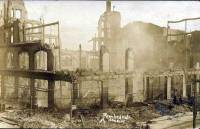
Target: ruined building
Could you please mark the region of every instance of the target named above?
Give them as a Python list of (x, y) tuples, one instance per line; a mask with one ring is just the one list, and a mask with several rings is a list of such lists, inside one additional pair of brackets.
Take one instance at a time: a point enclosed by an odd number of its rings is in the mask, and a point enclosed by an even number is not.
[[(38, 21), (32, 20), (27, 19), (27, 11), (24, 4), (24, 0), (5, 0), (1, 2), (1, 25), (0, 30), (1, 60), (1, 70), (7, 71), (8, 75), (1, 75), (1, 97), (8, 100), (23, 103), (29, 103), (31, 97), (32, 105), (47, 106), (51, 106), (51, 103), (46, 101), (48, 99), (46, 98), (55, 97), (48, 94), (48, 88), (53, 88), (54, 85), (59, 85), (58, 83), (54, 84), (55, 82), (40, 79), (36, 79), (16, 76), (8, 73), (12, 73), (12, 71), (17, 70), (20, 74), (20, 70), (26, 72), (29, 76), (28, 71), (35, 70), (52, 71), (60, 69), (60, 60), (59, 55), (60, 51), (59, 38), (59, 34), (58, 30), (59, 24), (58, 22), (48, 24), (44, 24), (43, 20)], [(51, 102), (54, 103), (54, 101)]]
[[(132, 60), (129, 64), (129, 70), (133, 70), (136, 73), (133, 80), (128, 80), (133, 83), (133, 87), (130, 89), (133, 97), (133, 101), (143, 101), (147, 99), (157, 99), (158, 97), (163, 99), (172, 98), (168, 96), (173, 96), (175, 90), (178, 90), (178, 95), (184, 97), (191, 96), (192, 92), (191, 81), (194, 75), (188, 75), (188, 78), (185, 80), (184, 76), (187, 76), (187, 69), (191, 69), (195, 70), (199, 63), (198, 40), (199, 42), (199, 31), (195, 31), (187, 33), (187, 30), (183, 30), (171, 29), (168, 25), (168, 28), (158, 26), (150, 23), (146, 23), (137, 21), (132, 22), (128, 24), (121, 28), (121, 17), (120, 12), (111, 10), (111, 1), (107, 0), (106, 3), (106, 11), (100, 16), (98, 24), (98, 34), (92, 39), (93, 47), (93, 51), (99, 53), (103, 53), (107, 61), (108, 62), (104, 65), (107, 66), (103, 71), (128, 71), (125, 62), (126, 56), (130, 56), (131, 60)], [(151, 78), (155, 73), (159, 73), (165, 71), (169, 71), (172, 70), (183, 70), (184, 75), (180, 74), (180, 76), (173, 75), (172, 80), (167, 80), (167, 76), (156, 78), (152, 77), (150, 80), (146, 80), (145, 73)], [(116, 80), (114, 81), (109, 81), (108, 84), (112, 91), (122, 91), (116, 96), (120, 96), (122, 92), (126, 93), (126, 92), (123, 80)], [(185, 19), (189, 21), (192, 20), (198, 20), (198, 18), (194, 19)], [(197, 86), (197, 91), (199, 94), (199, 86)], [(102, 52), (100, 48), (104, 48)], [(99, 66), (100, 71), (102, 66)], [(113, 93), (109, 93), (110, 96)]]
[[(122, 72), (118, 73), (109, 71), (109, 62), (107, 62), (108, 56), (103, 53), (107, 53), (107, 49), (101, 48), (101, 52), (92, 52), (91, 55), (95, 60), (99, 59), (98, 66), (95, 68), (97, 72), (92, 71), (84, 70), (84, 67), (79, 70), (71, 71), (67, 68), (66, 70), (60, 71), (61, 66), (60, 57), (59, 26), (59, 22), (44, 24), (44, 20), (36, 21), (27, 19), (26, 9), (23, 2), (19, 0), (13, 1), (9, 0), (5, 0), (3, 4), (3, 21), (0, 32), (2, 37), (2, 40), (0, 45), (1, 53), (1, 64), (0, 68), (1, 80), (1, 97), (2, 103), (9, 103), (9, 102), (28, 106), (32, 108), (37, 107), (45, 107), (52, 108), (56, 106), (60, 108), (66, 108), (67, 105), (71, 104), (75, 104), (79, 105), (83, 104), (87, 104), (87, 100), (100, 103), (102, 107), (106, 107), (108, 104), (108, 97), (118, 97), (120, 100), (124, 94), (118, 96), (121, 91), (117, 89), (113, 92), (110, 80), (122, 78), (126, 80), (132, 78), (133, 72)], [(131, 101), (132, 95), (127, 92), (126, 95)], [(84, 66), (82, 62), (82, 57), (80, 62), (80, 66)], [(129, 86), (129, 81), (125, 83)], [(80, 52), (80, 57), (81, 57), (82, 52)], [(95, 90), (90, 90), (95, 88)]]
[[(127, 104), (132, 102), (159, 99), (170, 99), (176, 89), (179, 96), (188, 97), (192, 95), (191, 79), (198, 78), (199, 60), (199, 31), (187, 33), (184, 31), (161, 27), (150, 23), (138, 22), (134, 21), (122, 27), (121, 24), (121, 17), (120, 12), (111, 9), (111, 0), (106, 0), (106, 11), (99, 17), (97, 34), (92, 39), (93, 47), (93, 51), (83, 51), (80, 46), (78, 51), (66, 50), (60, 50), (59, 31), (59, 22), (45, 24), (43, 20), (37, 21), (27, 19), (27, 12), (22, 0), (5, 0), (2, 5), (1, 16), (0, 38), (1, 60), (0, 68), (1, 74), (1, 97), (4, 99), (17, 102), (18, 101), (24, 104), (29, 104), (40, 107), (51, 107), (56, 106), (65, 108), (71, 104), (75, 104), (79, 106), (88, 105), (92, 103), (97, 103), (106, 108), (111, 101), (121, 101)], [(199, 86), (196, 91), (199, 93)]]

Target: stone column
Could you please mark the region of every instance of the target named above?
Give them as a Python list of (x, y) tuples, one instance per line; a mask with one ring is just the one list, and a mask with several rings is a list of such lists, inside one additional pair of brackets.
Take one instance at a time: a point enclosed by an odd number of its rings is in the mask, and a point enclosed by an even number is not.
[[(126, 105), (130, 105), (133, 101), (133, 78), (131, 77), (127, 77), (129, 78), (125, 78), (125, 95)], [(133, 54), (132, 49), (128, 48), (126, 51), (125, 58), (125, 68), (126, 72), (133, 71), (133, 64), (134, 66), (133, 61)]]
[(82, 81), (79, 81), (78, 86), (78, 97), (81, 101), (82, 97)]
[(133, 99), (133, 79), (131, 78), (126, 78), (125, 81), (125, 93), (126, 105), (130, 105), (132, 103)]
[[(31, 105), (34, 106), (36, 102), (36, 97), (35, 84), (34, 86), (35, 81), (34, 78), (30, 78), (30, 93)], [(34, 70), (34, 54), (35, 53), (31, 52), (29, 54), (29, 70)]]
[[(4, 99), (5, 99), (6, 92), (6, 88), (4, 82), (6, 76), (5, 75), (1, 75), (1, 98)], [(2, 61), (1, 64), (1, 68), (4, 69), (6, 68), (7, 52), (5, 50), (1, 56)]]
[(106, 108), (108, 105), (108, 86), (109, 82), (107, 81), (103, 81), (99, 82), (101, 83), (101, 100), (100, 104), (101, 102), (101, 107), (104, 108)]
[(5, 95), (6, 91), (5, 84), (4, 85), (5, 76), (3, 75), (1, 75), (1, 98), (4, 99), (5, 99)]
[(20, 22), (17, 18), (17, 20), (13, 22), (13, 42), (16, 43), (20, 42), (20, 29), (19, 24)]
[(167, 99), (171, 99), (171, 87), (172, 79), (169, 75), (167, 78)]
[[(55, 84), (55, 80), (48, 80), (48, 108), (50, 108), (54, 107), (54, 92)], [(53, 71), (54, 69), (54, 56), (52, 51), (50, 50), (48, 50), (47, 53), (47, 71)]]
[(74, 83), (76, 82), (72, 83), (72, 86), (73, 90), (72, 88), (73, 94), (72, 92), (73, 96), (73, 99), (72, 103), (73, 105), (77, 103), (76, 102), (78, 98), (78, 94), (79, 88), (78, 87), (78, 83)]
[[(19, 77), (17, 76), (15, 76), (14, 86), (15, 88), (14, 87), (14, 92), (15, 96), (14, 94), (16, 100), (18, 100), (18, 93), (19, 87), (18, 89), (19, 85)], [(18, 69), (19, 67), (19, 58), (18, 51), (15, 51), (14, 54), (14, 69)]]
[(150, 88), (149, 77), (146, 77), (146, 99), (148, 100), (150, 96)]
[(167, 76), (165, 76), (164, 79), (164, 90), (163, 88), (164, 92), (164, 99), (167, 99)]
[[(198, 81), (196, 84), (196, 89), (197, 87), (196, 91), (198, 92), (196, 92), (198, 96), (199, 94), (199, 85), (200, 85)], [(198, 70), (200, 69), (199, 62), (197, 62), (196, 67), (197, 71)], [(199, 80), (200, 78), (199, 74), (197, 74), (196, 77), (197, 80)]]
[[(102, 108), (106, 108), (108, 105), (108, 94), (109, 80), (102, 80), (101, 82), (100, 80), (101, 88), (101, 98), (100, 103)], [(109, 63), (109, 60), (104, 59), (104, 54), (107, 52), (108, 55), (108, 52), (106, 48), (104, 47), (106, 46), (101, 46), (100, 51), (100, 56), (99, 67), (101, 72), (109, 72), (109, 67), (110, 63), (107, 67), (105, 64), (106, 62), (104, 61), (108, 61)]]
[(50, 108), (54, 107), (54, 95), (55, 81), (53, 80), (48, 80), (48, 108)]
[(182, 93), (184, 99), (185, 98), (187, 97), (186, 90), (187, 92), (186, 83), (186, 79), (184, 74), (183, 77), (183, 89), (182, 87), (183, 91), (183, 95)]
[(146, 93), (147, 87), (147, 77), (145, 75), (143, 78), (143, 97), (144, 99), (142, 100), (146, 100), (147, 92)]

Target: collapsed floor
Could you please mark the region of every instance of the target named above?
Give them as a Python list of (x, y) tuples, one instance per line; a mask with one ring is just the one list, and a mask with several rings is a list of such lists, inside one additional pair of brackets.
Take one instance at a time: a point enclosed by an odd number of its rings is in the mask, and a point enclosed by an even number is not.
[[(180, 105), (173, 105), (169, 102), (165, 101), (156, 101), (149, 103), (134, 103), (126, 108), (122, 103), (116, 102), (110, 104), (109, 108), (101, 110), (97, 105), (93, 105), (93, 106), (82, 109), (77, 109), (73, 111), (73, 117), (70, 122), (70, 115), (69, 111), (59, 111), (57, 110), (51, 111), (43, 109), (39, 109), (32, 111), (29, 109), (21, 109), (14, 107), (8, 106), (5, 111), (0, 113), (0, 122), (3, 122), (23, 128), (64, 128), (68, 127), (79, 128), (83, 127), (86, 128), (132, 128), (139, 127), (147, 123), (151, 123), (151, 119), (166, 115), (174, 115), (178, 113), (187, 112), (191, 111), (191, 107), (186, 104)], [(117, 116), (122, 115), (127, 116), (128, 114), (129, 118), (123, 123), (119, 123), (110, 121), (107, 119), (105, 119), (105, 122), (100, 122), (104, 113), (108, 113), (107, 114), (111, 115), (115, 114)]]

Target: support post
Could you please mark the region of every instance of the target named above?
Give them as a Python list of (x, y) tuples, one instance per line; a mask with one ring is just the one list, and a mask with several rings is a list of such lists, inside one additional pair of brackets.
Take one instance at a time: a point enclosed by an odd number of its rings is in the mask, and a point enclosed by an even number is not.
[(19, 77), (15, 76), (14, 80), (15, 78), (14, 85), (14, 95), (16, 100), (18, 100), (18, 93), (19, 89), (18, 91), (19, 83)]
[(82, 48), (80, 43), (79, 45), (79, 68), (81, 71), (82, 67)]
[(5, 95), (6, 91), (5, 84), (4, 85), (5, 76), (3, 75), (1, 75), (1, 98), (4, 99), (5, 99)]
[(164, 99), (167, 99), (167, 76), (165, 76), (164, 79)]
[(168, 76), (167, 79), (167, 99), (171, 99), (171, 86), (172, 80), (171, 76)]
[(79, 91), (78, 87), (78, 83), (72, 83), (72, 85), (73, 91), (72, 89), (73, 93), (72, 92), (73, 96), (72, 104), (75, 105), (78, 98), (78, 91)]
[[(196, 90), (197, 90), (196, 86), (196, 82), (192, 82), (192, 88), (194, 93), (194, 97), (193, 110), (193, 128), (195, 129), (196, 127), (196, 123), (197, 109), (197, 99)], [(193, 85), (193, 83), (194, 83), (194, 84)]]
[(159, 75), (158, 80), (158, 86), (159, 94), (162, 93), (161, 90), (161, 77)]
[[(16, 100), (18, 100), (18, 91), (19, 87), (18, 89), (19, 85), (19, 78), (20, 77), (16, 76), (13, 78), (15, 79), (14, 84), (14, 95)], [(19, 58), (18, 51), (17, 51), (15, 52), (14, 53), (14, 68), (17, 69), (19, 68)]]
[[(53, 80), (48, 80), (48, 108), (53, 108), (54, 106), (54, 95), (55, 81)], [(52, 50), (48, 50), (47, 53), (47, 71), (53, 71), (54, 69), (54, 56)]]
[(78, 88), (78, 97), (81, 101), (82, 97), (82, 81), (79, 81)]
[[(108, 107), (108, 92), (109, 82), (107, 79), (106, 81), (102, 81), (100, 82), (101, 84), (101, 99), (100, 103), (102, 108), (104, 108)], [(106, 50), (105, 46), (101, 46), (100, 51), (100, 52), (99, 67), (101, 72), (109, 72), (109, 68), (107, 69), (105, 69), (106, 65), (105, 67), (103, 62), (104, 62), (103, 56), (107, 50)]]
[(34, 84), (35, 82), (34, 78), (30, 78), (30, 104), (32, 105), (31, 108), (33, 107), (34, 109), (36, 102), (36, 97), (35, 84)]
[(50, 108), (54, 107), (54, 95), (55, 81), (53, 80), (48, 80), (48, 108)]
[(187, 90), (186, 87), (186, 78), (184, 74), (183, 77), (183, 94), (182, 94), (184, 99), (185, 98), (187, 97), (186, 90)]
[(153, 100), (154, 98), (154, 85), (155, 81), (154, 83), (155, 77), (151, 77), (153, 78), (149, 78), (151, 79), (150, 92), (150, 99)]
[(104, 108), (108, 107), (108, 86), (109, 82), (107, 81), (101, 81), (101, 107)]
[(150, 88), (149, 77), (146, 77), (146, 95), (147, 101), (149, 99), (150, 95), (149, 93), (151, 92), (149, 92)]
[[(79, 97), (79, 100), (82, 96), (81, 92), (82, 88), (81, 90), (82, 84), (82, 83), (83, 82), (79, 81), (75, 88), (77, 89), (74, 89), (78, 92), (76, 94), (78, 95), (76, 95), (78, 99)], [(80, 43), (79, 45), (79, 68), (81, 71), (82, 67), (82, 47)]]
[(131, 78), (126, 78), (125, 81), (125, 98), (126, 102), (125, 102), (128, 107), (133, 101), (133, 79)]
[[(199, 84), (200, 86), (199, 82), (196, 82), (196, 94), (199, 95)], [(196, 67), (197, 71), (198, 70), (200, 69), (199, 62), (197, 62)], [(199, 74), (197, 74), (196, 77), (197, 80), (199, 80), (200, 78)]]
[[(129, 78), (125, 78), (125, 98), (126, 102), (125, 102), (128, 107), (133, 101), (133, 78), (127, 77)], [(125, 55), (125, 70), (128, 71), (132, 71), (133, 69), (133, 56), (132, 49), (127, 49)]]
[(14, 43), (19, 42), (20, 42), (20, 30), (19, 25), (20, 21), (17, 19), (18, 20), (14, 21), (13, 26), (13, 41)]
[[(35, 81), (34, 78), (30, 78), (30, 96), (31, 94), (30, 98), (30, 102), (33, 107), (34, 107), (34, 106), (36, 102), (36, 97), (35, 84), (34, 86)], [(34, 70), (34, 53), (30, 52), (32, 53), (29, 53), (29, 68), (30, 70)]]

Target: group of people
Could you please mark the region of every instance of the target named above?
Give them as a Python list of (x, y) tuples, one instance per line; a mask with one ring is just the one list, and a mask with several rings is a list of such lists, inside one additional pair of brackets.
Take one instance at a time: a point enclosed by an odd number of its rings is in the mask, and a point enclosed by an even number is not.
[(178, 96), (178, 90), (176, 89), (174, 89), (173, 102), (173, 104), (180, 105), (184, 104), (183, 103), (183, 99), (181, 95)]
[(188, 97), (188, 100), (187, 101), (183, 101), (183, 99), (181, 95), (178, 96), (177, 91), (177, 89), (174, 90), (173, 100), (173, 104), (179, 105), (183, 105), (181, 104), (186, 103), (190, 106), (192, 106), (194, 103), (194, 96), (192, 96)]
[(182, 96), (179, 96), (178, 99), (176, 95), (174, 95), (173, 98), (173, 104), (180, 105), (184, 104), (183, 103), (183, 101)]

